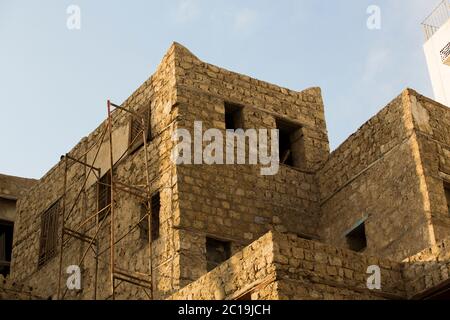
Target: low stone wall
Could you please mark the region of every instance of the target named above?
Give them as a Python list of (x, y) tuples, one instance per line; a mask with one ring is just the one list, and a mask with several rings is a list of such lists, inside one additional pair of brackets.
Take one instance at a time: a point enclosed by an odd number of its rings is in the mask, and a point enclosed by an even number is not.
[[(173, 295), (169, 299), (186, 299), (190, 300), (213, 299), (236, 299), (243, 298), (256, 300), (275, 299), (292, 299), (296, 300), (313, 299), (402, 299), (406, 296), (402, 279), (402, 264), (370, 257), (343, 249), (339, 249), (320, 243), (304, 239), (292, 234), (283, 234), (275, 232), (270, 232), (243, 249), (218, 267)], [(378, 265), (381, 270), (381, 290), (368, 290), (366, 283), (369, 276), (366, 272), (369, 265)]]
[(173, 300), (211, 300), (236, 299), (246, 295), (250, 291), (252, 299), (277, 299), (276, 292), (274, 285), (275, 275), (275, 266), (273, 263), (273, 233), (268, 233), (240, 251), (225, 262), (213, 270), (174, 294), (168, 299)]
[[(321, 243), (303, 239), (296, 235), (275, 233), (273, 237), (274, 245), (274, 253), (278, 286), (278, 293), (279, 299), (299, 300), (308, 299), (342, 300), (363, 299), (401, 299), (405, 297), (405, 293), (403, 285), (401, 272), (402, 268), (401, 264), (334, 247)], [(367, 268), (372, 265), (379, 265), (381, 272), (381, 290), (368, 290), (367, 285), (367, 278), (371, 275), (367, 273)]]

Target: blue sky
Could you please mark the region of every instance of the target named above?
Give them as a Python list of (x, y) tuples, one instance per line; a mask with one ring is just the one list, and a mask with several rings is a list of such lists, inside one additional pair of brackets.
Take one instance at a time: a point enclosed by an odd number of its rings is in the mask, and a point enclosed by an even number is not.
[[(119, 104), (151, 75), (173, 41), (182, 43), (202, 60), (295, 90), (300, 90), (313, 86), (320, 86), (324, 97), (326, 117), (331, 147), (335, 148), (361, 125), (407, 87), (411, 87), (430, 97), (432, 92), (422, 48), (423, 38), (420, 23), (440, 0), (322, 0), (257, 0), (167, 0), (163, 1), (73, 0), (44, 0), (40, 1), (0, 0), (0, 140), (1, 144), (0, 173), (39, 178), (82, 138), (97, 126), (105, 117), (105, 102), (108, 97)], [(65, 11), (69, 5), (78, 5), (81, 11), (81, 30), (69, 30), (66, 25), (68, 15)], [(365, 24), (369, 16), (366, 11), (369, 5), (378, 5), (381, 10), (381, 30), (369, 30)]]

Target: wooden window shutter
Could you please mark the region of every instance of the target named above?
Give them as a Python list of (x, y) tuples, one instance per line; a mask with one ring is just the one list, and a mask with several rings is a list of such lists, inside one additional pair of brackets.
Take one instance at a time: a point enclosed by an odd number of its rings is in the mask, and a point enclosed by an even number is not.
[(141, 119), (134, 116), (130, 116), (130, 120), (129, 143), (129, 149), (131, 153), (136, 151), (138, 149), (143, 146), (144, 142), (142, 138), (142, 131), (144, 130), (147, 141), (151, 141), (151, 136), (150, 119), (151, 117), (150, 106), (141, 109), (136, 112), (141, 115), (144, 119), (145, 124), (143, 124)]

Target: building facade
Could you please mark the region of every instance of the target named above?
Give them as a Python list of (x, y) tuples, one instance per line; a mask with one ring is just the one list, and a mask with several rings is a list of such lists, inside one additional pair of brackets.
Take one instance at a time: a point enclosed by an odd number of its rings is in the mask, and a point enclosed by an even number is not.
[[(173, 43), (156, 72), (121, 105), (115, 107), (106, 121), (71, 150), (19, 201), (12, 262), (12, 280), (31, 286), (43, 298), (68, 299), (401, 299), (442, 295), (448, 288), (448, 251), (446, 244), (450, 226), (450, 109), (408, 88), (330, 154), (321, 91), (317, 87), (298, 92), (286, 89), (205, 63), (179, 44)], [(202, 122), (202, 132), (214, 128), (226, 135), (226, 129), (278, 129), (280, 167), (275, 175), (261, 175), (262, 164), (182, 164), (172, 161), (178, 145), (174, 137), (178, 129), (195, 132), (195, 122)], [(77, 289), (68, 289), (66, 282), (69, 266), (80, 266), (82, 285)], [(367, 285), (368, 271), (372, 265), (380, 270), (382, 287), (370, 290)], [(250, 149), (250, 136), (247, 142), (232, 149)], [(205, 151), (194, 149), (193, 158)]]
[(423, 45), (426, 58), (433, 89), (435, 100), (445, 105), (450, 106), (450, 0), (443, 0), (440, 4), (425, 20), (422, 24), (425, 34), (426, 41)]

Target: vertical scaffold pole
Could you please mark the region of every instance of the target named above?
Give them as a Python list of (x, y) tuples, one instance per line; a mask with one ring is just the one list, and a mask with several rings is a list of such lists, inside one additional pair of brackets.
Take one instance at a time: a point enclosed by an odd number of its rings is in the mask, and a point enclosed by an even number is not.
[(115, 226), (114, 205), (114, 184), (113, 165), (114, 167), (113, 158), (113, 151), (112, 128), (111, 103), (109, 99), (107, 102), (108, 116), (109, 141), (110, 165), (110, 192), (111, 196), (110, 198), (111, 202), (110, 209), (110, 272), (111, 290), (111, 294), (112, 300), (115, 300), (115, 268), (114, 264), (115, 244), (114, 230)]
[[(153, 279), (152, 258), (152, 234), (151, 230), (152, 230), (151, 212), (150, 177), (148, 163), (147, 136), (151, 126), (150, 120), (142, 117), (141, 121), (142, 123), (143, 132), (142, 133), (144, 145), (144, 153), (146, 176), (146, 181), (147, 201), (148, 237), (148, 243), (149, 265), (149, 277), (151, 282), (150, 287), (151, 285), (150, 296), (150, 300), (153, 300), (153, 294), (154, 288), (153, 283), (154, 283)], [(151, 106), (149, 104), (149, 112)], [(148, 117), (148, 113), (144, 113), (147, 115)], [(145, 127), (148, 126), (148, 128)]]
[(68, 165), (67, 156), (65, 156), (64, 159), (64, 173), (63, 190), (62, 205), (63, 207), (61, 211), (61, 223), (60, 240), (59, 263), (58, 283), (57, 298), (59, 301), (61, 298), (61, 293), (62, 271), (62, 267), (64, 243), (65, 225), (65, 215), (66, 205), (67, 179), (67, 175)]

